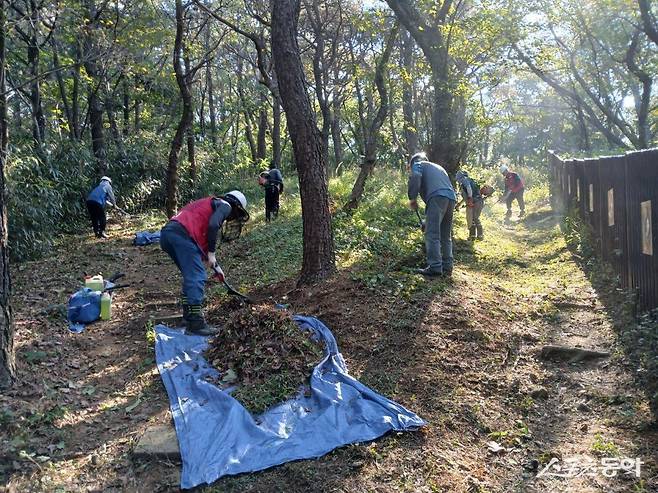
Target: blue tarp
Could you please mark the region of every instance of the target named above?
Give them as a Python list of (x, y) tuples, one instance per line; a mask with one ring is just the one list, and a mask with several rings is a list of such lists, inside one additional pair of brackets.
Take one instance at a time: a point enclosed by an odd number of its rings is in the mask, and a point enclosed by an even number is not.
[(136, 232), (133, 242), (133, 245), (138, 246), (144, 246), (149, 245), (155, 243), (159, 243), (160, 239), (160, 231), (152, 232), (146, 231)]
[(261, 470), (293, 460), (319, 457), (338, 447), (353, 443), (373, 440), (392, 430), (398, 431), (415, 429), (426, 424), (421, 418), (398, 404), (375, 392), (350, 376), (331, 331), (319, 320), (310, 317), (294, 316), (301, 329), (312, 331), (316, 338), (325, 342), (325, 357), (314, 369), (310, 379), (310, 396), (302, 391), (296, 398), (275, 406), (259, 416), (253, 416), (237, 401), (230, 396), (230, 389), (223, 390), (205, 380), (207, 376), (215, 377), (219, 374), (203, 359), (202, 354), (207, 347), (207, 338), (193, 335), (161, 325), (156, 326), (156, 362), (169, 397), (182, 458), (181, 488), (191, 488), (201, 484), (213, 482), (222, 476)]

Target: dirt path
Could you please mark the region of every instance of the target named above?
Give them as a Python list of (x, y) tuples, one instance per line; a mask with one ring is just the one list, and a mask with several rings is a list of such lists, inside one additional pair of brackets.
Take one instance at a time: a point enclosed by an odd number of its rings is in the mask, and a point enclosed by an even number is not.
[[(473, 244), (463, 240), (463, 227), (457, 232), (456, 255), (459, 262), (453, 282), (426, 281), (409, 270), (421, 261), (420, 254), (398, 260), (394, 269), (383, 273), (360, 269), (357, 264), (314, 289), (294, 290), (291, 280), (257, 290), (257, 295), (290, 303), (291, 311), (316, 315), (332, 328), (352, 375), (423, 416), (431, 425), (418, 433), (394, 434), (372, 443), (345, 447), (316, 460), (292, 463), (259, 473), (221, 480), (206, 491), (323, 491), (588, 492), (658, 491), (656, 460), (658, 439), (643, 391), (634, 381), (635, 370), (618, 341), (612, 297), (603, 299), (565, 243), (556, 219), (541, 210), (524, 221), (503, 225), (497, 209), (485, 218), (487, 241)], [(0, 398), (0, 473), (6, 478), (8, 491), (177, 491), (179, 466), (165, 461), (134, 461), (129, 452), (147, 425), (170, 422), (168, 404), (154, 365), (149, 315), (175, 309), (178, 273), (157, 247), (135, 248), (129, 244), (135, 225), (113, 225), (111, 241), (101, 243), (86, 237), (76, 238), (44, 262), (23, 264), (14, 274), (17, 344), (20, 384)], [(113, 321), (95, 324), (79, 335), (69, 334), (56, 308), (76, 286), (82, 272), (125, 271), (133, 287), (117, 296)], [(641, 479), (628, 475), (560, 478), (547, 474), (556, 472), (555, 465), (536, 477), (555, 458), (563, 466), (572, 458), (581, 466), (606, 457), (640, 457), (643, 461)], [(610, 352), (609, 357), (583, 362), (554, 361), (540, 357), (541, 348), (549, 344), (582, 347)], [(247, 246), (235, 250), (245, 262), (258, 262), (260, 257)]]

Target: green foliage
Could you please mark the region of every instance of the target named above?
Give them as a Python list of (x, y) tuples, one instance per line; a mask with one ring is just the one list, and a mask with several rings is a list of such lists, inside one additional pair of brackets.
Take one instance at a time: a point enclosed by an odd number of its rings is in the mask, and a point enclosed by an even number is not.
[(153, 318), (149, 318), (145, 324), (144, 327), (145, 334), (145, 338), (150, 348), (155, 348), (155, 332), (154, 328), (155, 326)]
[(63, 417), (67, 414), (68, 410), (65, 406), (56, 405), (42, 411), (37, 411), (33, 412), (27, 416), (26, 420), (28, 427), (33, 427), (35, 428), (43, 426), (50, 426), (58, 419)]
[(594, 246), (593, 233), (590, 225), (582, 220), (578, 209), (571, 208), (564, 218), (563, 227), (566, 241), (569, 248), (585, 260), (592, 261), (595, 259), (595, 250)]
[[(390, 268), (396, 266), (399, 259), (416, 253), (421, 234), (415, 214), (407, 208), (406, 187), (406, 179), (397, 172), (380, 169), (375, 172), (368, 182), (364, 194), (364, 199), (358, 209), (351, 213), (340, 210), (334, 215), (334, 225), (336, 248), (344, 266), (358, 262), (364, 264), (379, 264), (383, 261)], [(332, 197), (341, 207), (347, 200), (354, 177), (351, 173), (331, 183)]]
[(5, 408), (1, 409), (0, 410), (0, 425), (3, 427), (8, 427), (10, 423), (14, 420), (14, 416), (13, 412), (9, 409)]
[(23, 259), (45, 254), (51, 249), (55, 239), (54, 234), (66, 231), (73, 231), (85, 209), (83, 190), (90, 189), (91, 159), (87, 150), (83, 147), (74, 147), (59, 148), (54, 153), (38, 158), (30, 147), (26, 148), (20, 153), (11, 154), (7, 164), (7, 182), (9, 205), (9, 237), (12, 257)]
[(615, 445), (613, 441), (605, 439), (602, 434), (598, 433), (595, 435), (595, 439), (591, 447), (592, 452), (598, 456), (607, 457), (617, 457), (621, 454), (619, 448)]

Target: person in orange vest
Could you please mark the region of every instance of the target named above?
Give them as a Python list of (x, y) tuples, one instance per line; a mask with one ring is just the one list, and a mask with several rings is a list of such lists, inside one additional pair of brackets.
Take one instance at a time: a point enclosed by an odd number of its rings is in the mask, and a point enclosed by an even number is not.
[(207, 326), (202, 310), (207, 276), (204, 261), (221, 279), (224, 274), (216, 259), (216, 244), (224, 223), (238, 222), (243, 223), (250, 218), (246, 210), (247, 200), (242, 192), (235, 190), (219, 197), (211, 196), (192, 202), (181, 209), (161, 230), (160, 242), (161, 248), (174, 260), (182, 275), (182, 296), (183, 316), (187, 332), (204, 336), (217, 334), (217, 329)]
[(523, 179), (517, 173), (510, 171), (506, 165), (501, 165), (499, 169), (505, 178), (505, 191), (501, 201), (505, 201), (507, 209), (506, 217), (510, 217), (512, 213), (512, 204), (515, 199), (517, 200), (520, 210), (519, 217), (523, 217), (525, 213), (524, 192), (525, 187)]

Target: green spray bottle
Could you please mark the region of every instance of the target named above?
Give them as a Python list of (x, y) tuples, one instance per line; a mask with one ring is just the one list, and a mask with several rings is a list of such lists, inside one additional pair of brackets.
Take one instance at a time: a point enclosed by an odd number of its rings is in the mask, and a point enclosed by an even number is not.
[(100, 301), (101, 305), (100, 318), (102, 320), (110, 320), (111, 316), (111, 298), (112, 300), (111, 294), (107, 292), (103, 292)]

